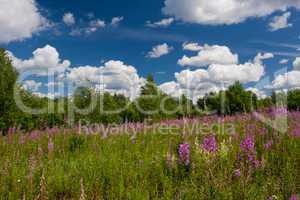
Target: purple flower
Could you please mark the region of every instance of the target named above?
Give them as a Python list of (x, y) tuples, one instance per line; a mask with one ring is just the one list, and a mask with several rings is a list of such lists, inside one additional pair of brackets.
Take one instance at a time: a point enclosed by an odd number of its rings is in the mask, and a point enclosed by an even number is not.
[(250, 136), (248, 136), (241, 142), (240, 147), (242, 151), (248, 153), (248, 152), (252, 152), (256, 149), (255, 148), (254, 138)]
[(240, 177), (241, 175), (241, 170), (240, 169), (236, 169), (235, 171), (234, 169), (234, 174), (236, 177)]
[(290, 135), (293, 137), (298, 138), (300, 138), (300, 125), (296, 125), (296, 126), (293, 131), (292, 131)]
[(297, 194), (293, 194), (290, 198), (289, 200), (299, 200), (298, 195)]
[(51, 153), (54, 149), (54, 144), (51, 138), (49, 138), (48, 143), (48, 152)]
[(179, 163), (182, 164), (186, 165), (187, 167), (190, 163), (190, 145), (188, 143), (184, 143), (182, 144), (181, 145), (180, 143), (178, 152), (179, 156)]
[(273, 145), (273, 141), (271, 140), (269, 140), (265, 145), (264, 143), (264, 148), (265, 150), (269, 150), (272, 146)]
[(208, 137), (204, 138), (202, 145), (203, 149), (205, 149), (207, 152), (214, 153), (218, 150), (217, 143), (215, 136), (206, 136)]
[(255, 168), (259, 168), (261, 165), (261, 161), (255, 159), (253, 162), (253, 164)]

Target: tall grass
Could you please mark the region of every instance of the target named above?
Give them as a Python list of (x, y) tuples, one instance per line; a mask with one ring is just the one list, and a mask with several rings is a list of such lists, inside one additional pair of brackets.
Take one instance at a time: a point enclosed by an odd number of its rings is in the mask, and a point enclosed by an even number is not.
[[(209, 135), (198, 134), (196, 129), (192, 135), (186, 130), (180, 129), (172, 134), (160, 134), (153, 131), (149, 131), (134, 137), (128, 134), (116, 134), (105, 138), (101, 133), (92, 135), (84, 134), (78, 134), (75, 129), (61, 129), (23, 133), (12, 133), (7, 136), (0, 137), (0, 199), (135, 199), (139, 200), (148, 199), (250, 199), (289, 199), (294, 195), (299, 194), (300, 166), (300, 148), (299, 133), (300, 113), (288, 113), (288, 129), (287, 133), (282, 133), (256, 119), (251, 115), (243, 115), (221, 119), (216, 117), (188, 120), (198, 123), (213, 123), (220, 120), (226, 124), (233, 123), (236, 130), (235, 134), (230, 134), (223, 128), (223, 134), (206, 133)], [(189, 163), (180, 162), (178, 154), (178, 146), (183, 143), (189, 145)], [(170, 123), (185, 124), (181, 121), (176, 120)], [(249, 150), (251, 146), (251, 140), (254, 144), (254, 148)], [(247, 137), (252, 138), (247, 141)]]

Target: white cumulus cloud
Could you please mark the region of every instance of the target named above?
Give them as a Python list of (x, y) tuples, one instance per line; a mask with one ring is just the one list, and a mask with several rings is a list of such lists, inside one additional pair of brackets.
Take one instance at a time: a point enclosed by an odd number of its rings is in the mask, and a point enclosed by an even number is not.
[(22, 86), (24, 89), (30, 91), (35, 92), (39, 90), (39, 89), (42, 85), (42, 83), (41, 82), (37, 82), (34, 80), (25, 80), (27, 81), (23, 81)]
[(199, 51), (203, 49), (203, 47), (197, 43), (185, 43), (182, 45), (183, 49), (183, 50), (194, 51)]
[(263, 53), (258, 53), (256, 57), (254, 58), (254, 62), (257, 63), (261, 63), (262, 61), (263, 60), (272, 58), (275, 56), (271, 53), (265, 53), (261, 54)]
[(155, 46), (154, 46), (150, 52), (148, 52), (147, 57), (152, 58), (158, 58), (164, 55), (166, 55), (170, 53), (173, 49), (173, 47), (171, 47), (166, 43), (162, 44), (159, 45)]
[(106, 25), (105, 21), (98, 19), (90, 21), (89, 26), (85, 29), (85, 33), (88, 34), (90, 34), (97, 31), (100, 28), (104, 28)]
[(296, 58), (293, 63), (294, 70), (296, 70), (300, 71), (300, 57), (296, 57)]
[(122, 16), (120, 17), (113, 17), (111, 21), (111, 25), (113, 26), (117, 26), (121, 23), (120, 22), (124, 20), (124, 17)]
[(287, 72), (287, 73), (276, 76), (274, 80), (273, 81), (271, 86), (267, 87), (269, 89), (281, 90), (292, 89), (299, 89), (300, 87), (300, 71), (298, 71), (292, 70), (294, 71)]
[(292, 27), (292, 24), (290, 23), (288, 23), (288, 21), (291, 15), (291, 12), (287, 12), (282, 15), (280, 16), (275, 16), (269, 24), (270, 31), (276, 31), (280, 29), (289, 28), (287, 27)]
[(261, 90), (257, 88), (251, 87), (250, 87), (246, 89), (246, 91), (250, 91), (255, 94), (257, 94), (255, 95), (259, 98), (257, 99), (263, 99), (267, 97), (267, 96), (264, 90)]
[[(215, 59), (215, 64), (212, 60), (209, 64), (207, 69), (203, 69), (191, 70), (190, 69), (175, 73), (176, 82), (168, 82), (160, 85), (160, 89), (166, 93), (178, 98), (182, 94), (184, 94), (195, 102), (199, 98), (211, 92), (217, 92), (228, 87), (237, 81), (241, 82), (243, 84), (258, 82), (264, 76), (265, 72), (265, 67), (263, 64), (264, 59), (272, 58), (273, 54), (267, 53), (264, 54), (260, 53), (251, 61), (247, 62), (243, 64), (234, 63), (228, 64), (221, 64), (218, 59)], [(203, 66), (202, 64), (198, 66)]]
[(240, 23), (244, 21), (249, 18), (259, 17), (263, 17), (271, 14), (276, 11), (284, 11), (291, 7), (300, 8), (300, 1), (296, 0), (209, 0), (165, 0), (164, 3), (163, 13), (170, 16), (174, 16), (175, 18), (186, 22), (202, 24), (215, 25), (220, 25), (227, 24), (225, 25)]
[(30, 71), (34, 74), (31, 75), (46, 76), (50, 73), (63, 73), (70, 65), (71, 64), (69, 60), (61, 60), (60, 56), (56, 49), (57, 48), (55, 48), (49, 45), (44, 46), (46, 47), (36, 49), (33, 53), (33, 57), (23, 60), (16, 57), (11, 52), (7, 52), (9, 57), (11, 58), (13, 66), (21, 73), (28, 71)]
[(37, 5), (35, 0), (0, 0), (0, 43), (8, 43), (14, 41), (20, 41), (29, 38), (31, 38), (33, 34), (38, 32), (46, 28), (49, 24), (46, 18), (43, 17), (38, 9)]
[(198, 56), (188, 57), (185, 54), (179, 61), (178, 59), (178, 64), (182, 66), (188, 66), (203, 67), (212, 64), (237, 64), (238, 62), (238, 56), (237, 54), (233, 54), (229, 48), (225, 46), (213, 45), (214, 46), (205, 45), (201, 47), (195, 44), (187, 46), (190, 49), (195, 49), (197, 48), (202, 49), (198, 52)]
[(74, 15), (72, 13), (68, 12), (69, 13), (65, 13), (63, 17), (63, 21), (66, 25), (70, 26), (74, 25), (76, 21)]
[(136, 98), (139, 95), (141, 86), (145, 83), (145, 79), (138, 76), (136, 68), (130, 65), (127, 65), (120, 61), (111, 60), (107, 62), (102, 66), (98, 67), (92, 66), (82, 66), (70, 69), (70, 72), (66, 76), (66, 80), (73, 82), (77, 86), (83, 85), (91, 87), (97, 90), (113, 93), (123, 94), (128, 97), (132, 99)]
[(279, 61), (280, 62), (278, 63), (283, 65), (288, 63), (290, 61), (287, 59), (282, 59)]
[(167, 27), (169, 26), (174, 22), (174, 18), (165, 18), (167, 19), (163, 19), (159, 21), (155, 22), (152, 23), (151, 21), (147, 21), (146, 24), (147, 27), (155, 28), (160, 27)]

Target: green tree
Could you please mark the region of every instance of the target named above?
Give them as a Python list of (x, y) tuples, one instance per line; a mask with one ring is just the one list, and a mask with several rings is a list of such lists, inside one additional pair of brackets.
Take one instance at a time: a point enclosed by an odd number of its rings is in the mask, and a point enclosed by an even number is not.
[(160, 117), (160, 104), (161, 94), (152, 76), (153, 75), (148, 75), (147, 80), (145, 84), (141, 89), (141, 94), (139, 98), (136, 101), (137, 110), (139, 111), (140, 118), (142, 121), (147, 118), (150, 118), (154, 120), (158, 120)]
[(183, 94), (180, 98), (179, 101), (180, 110), (178, 114), (180, 118), (181, 117), (191, 117), (194, 113), (195, 115), (195, 109), (192, 101), (189, 99)]
[(287, 99), (288, 109), (291, 110), (299, 111), (300, 109), (300, 90), (298, 89), (296, 90), (289, 91), (287, 95)]
[(256, 95), (249, 91), (245, 91), (241, 83), (237, 82), (234, 85), (230, 86), (226, 92), (226, 101), (228, 104), (228, 108), (229, 114), (233, 114), (243, 112), (249, 112), (253, 109), (256, 109), (257, 105), (256, 106), (257, 97)]
[(0, 129), (4, 131), (8, 129), (9, 127), (14, 125), (13, 114), (11, 111), (15, 109), (14, 96), (14, 87), (16, 83), (18, 76), (18, 74), (14, 68), (4, 49), (0, 49), (0, 114), (1, 112), (0, 119)]

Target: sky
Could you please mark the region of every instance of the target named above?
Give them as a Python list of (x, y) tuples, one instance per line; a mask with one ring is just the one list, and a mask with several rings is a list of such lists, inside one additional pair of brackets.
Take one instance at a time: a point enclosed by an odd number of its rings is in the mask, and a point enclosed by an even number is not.
[(119, 0), (78, 0), (74, 1), (66, 0), (0, 0), (0, 47), (5, 48), (13, 64), (20, 74), (20, 82), (25, 89), (32, 91), (36, 95), (52, 97), (63, 95), (70, 95), (77, 86), (87, 86), (99, 91), (105, 91), (113, 93), (121, 93), (133, 99), (137, 97), (147, 75), (152, 74), (161, 90), (177, 98), (183, 94), (194, 100), (210, 92), (216, 92), (227, 87), (236, 81), (240, 81), (249, 90), (253, 91), (260, 97), (264, 97), (274, 90), (296, 89), (300, 87), (300, 0), (250, 0), (243, 2), (239, 0), (154, 0), (150, 1), (138, 0), (125, 1)]

